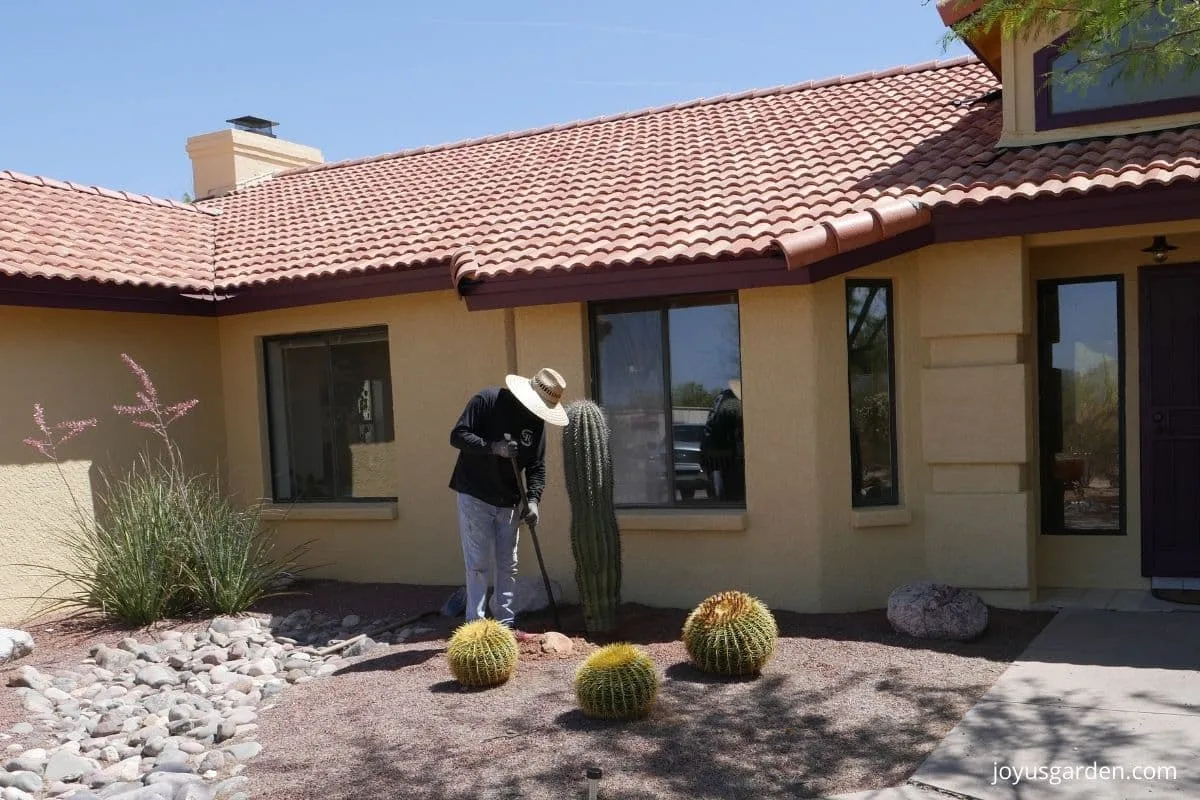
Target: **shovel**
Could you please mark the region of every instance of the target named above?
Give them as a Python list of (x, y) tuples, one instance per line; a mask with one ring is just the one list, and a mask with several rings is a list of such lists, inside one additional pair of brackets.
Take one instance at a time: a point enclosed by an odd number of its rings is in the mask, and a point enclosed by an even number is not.
[[(553, 617), (556, 630), (562, 631), (561, 621), (552, 589), (551, 583), (546, 570), (537, 535), (535, 523), (525, 521), (530, 532)], [(523, 514), (528, 505), (528, 497), (524, 481), (516, 457), (511, 457), (511, 461), (521, 498), (521, 513)], [(510, 436), (506, 434), (505, 439), (510, 440)]]

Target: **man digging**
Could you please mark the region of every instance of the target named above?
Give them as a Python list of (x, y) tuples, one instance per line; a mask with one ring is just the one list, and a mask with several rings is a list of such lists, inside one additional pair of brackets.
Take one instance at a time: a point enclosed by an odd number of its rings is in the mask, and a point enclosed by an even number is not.
[[(524, 519), (532, 526), (538, 524), (540, 499), (545, 486), (545, 422), (558, 426), (567, 426), (568, 417), (560, 402), (566, 387), (563, 377), (553, 369), (541, 368), (531, 380), (517, 375), (506, 375), (505, 387), (489, 387), (471, 397), (451, 433), (450, 442), (459, 452), (449, 487), (456, 492), (461, 537), (466, 573), (466, 621), (484, 618), (490, 566), (493, 587), (492, 614), (498, 622), (512, 629), (515, 619), (513, 604), (517, 572), (519, 523)], [(527, 501), (522, 509), (522, 491), (512, 459), (524, 474)], [(515, 631), (519, 639), (529, 638), (523, 632)]]

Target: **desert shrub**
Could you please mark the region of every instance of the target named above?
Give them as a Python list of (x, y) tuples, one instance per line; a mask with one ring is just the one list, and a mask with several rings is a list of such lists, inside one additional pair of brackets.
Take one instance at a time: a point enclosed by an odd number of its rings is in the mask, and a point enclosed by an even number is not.
[(588, 716), (605, 719), (632, 719), (642, 717), (649, 713), (657, 697), (659, 680), (653, 661), (640, 649), (630, 644), (619, 643), (605, 646), (589, 656), (577, 670), (574, 685), (577, 699), (583, 712)]
[(711, 596), (701, 603), (688, 617), (683, 628), (683, 641), (694, 665), (707, 672), (733, 676), (757, 674), (774, 653), (778, 634), (777, 623), (768, 608), (760, 601), (740, 591), (727, 591)]
[(142, 455), (125, 475), (103, 475), (101, 493), (103, 503), (94, 520), (78, 513), (74, 524), (57, 538), (66, 556), (66, 563), (45, 565), (44, 569), (65, 592), (56, 597), (50, 608), (94, 609), (121, 622), (140, 625), (184, 612), (191, 603), (183, 587), (185, 524), (186, 514), (181, 493), (151, 459)]
[[(217, 476), (186, 469), (182, 453), (169, 433), (169, 427), (195, 407), (195, 400), (163, 405), (148, 373), (129, 356), (121, 356), (141, 384), (137, 405), (116, 405), (113, 410), (160, 438), (166, 455), (156, 457), (144, 451), (126, 472), (102, 474), (95, 517), (86, 513), (72, 492), (76, 522), (57, 538), (67, 555), (64, 563), (32, 565), (55, 580), (49, 595), (49, 609), (94, 610), (126, 624), (142, 624), (189, 612), (227, 614), (243, 612), (261, 599), (276, 593), (302, 568), (298, 565), (309, 546), (305, 543), (276, 558), (267, 532), (263, 532), (260, 504), (244, 507), (234, 502), (222, 489)], [(25, 442), (58, 466), (58, 446), (96, 425), (95, 419), (47, 424), (42, 406), (35, 405), (34, 420), (40, 435)]]
[(506, 683), (514, 672), (518, 658), (518, 647), (514, 633), (508, 628), (491, 619), (481, 619), (465, 623), (457, 628), (448, 643), (447, 658), (452, 675), (461, 685), (472, 688), (485, 688)]
[(187, 520), (184, 532), (183, 588), (195, 607), (209, 614), (235, 614), (245, 611), (261, 599), (277, 594), (298, 573), (304, 571), (300, 563), (309, 546), (302, 543), (279, 556), (275, 554), (270, 535), (262, 526), (261, 504), (243, 506), (235, 503), (223, 493), (215, 479), (205, 478), (189, 481), (189, 493), (184, 503)]

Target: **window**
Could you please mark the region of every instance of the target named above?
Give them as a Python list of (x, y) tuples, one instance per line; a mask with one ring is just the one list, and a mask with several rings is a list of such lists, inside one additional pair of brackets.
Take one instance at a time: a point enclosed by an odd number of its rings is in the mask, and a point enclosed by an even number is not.
[(1039, 413), (1042, 524), (1044, 533), (1119, 533), (1123, 531), (1125, 490), (1123, 440), (1124, 414), (1122, 280), (1118, 276), (1071, 281), (1045, 281), (1038, 283)]
[(592, 332), (597, 401), (605, 407), (612, 430), (615, 503), (622, 506), (726, 505), (745, 506), (745, 487), (741, 397), (739, 316), (736, 295), (724, 295), (593, 305)]
[(266, 379), (273, 497), (278, 502), (319, 502), (395, 498), (397, 467), (395, 461), (388, 342), (385, 327), (266, 339), (265, 344)]
[[(1079, 62), (1076, 54), (1061, 52), (1063, 37), (1035, 54), (1034, 73), (1037, 77), (1036, 125), (1040, 131), (1074, 126), (1190, 112), (1200, 110), (1200, 72), (1184, 63), (1159, 79), (1147, 80), (1121, 75), (1122, 64), (1115, 64), (1098, 75), (1095, 81), (1086, 87), (1066, 86), (1051, 76), (1068, 74)], [(1140, 43), (1153, 44), (1168, 34), (1169, 22), (1161, 9), (1153, 8), (1139, 24), (1125, 26), (1112, 50)]]
[(892, 293), (891, 281), (847, 281), (847, 351), (848, 359), (852, 506), (857, 507), (899, 505), (899, 496), (895, 412)]

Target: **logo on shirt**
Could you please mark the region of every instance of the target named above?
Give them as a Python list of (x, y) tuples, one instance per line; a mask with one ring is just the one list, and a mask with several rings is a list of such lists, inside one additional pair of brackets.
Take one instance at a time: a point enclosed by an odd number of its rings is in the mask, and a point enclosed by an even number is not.
[(523, 429), (520, 436), (521, 444), (526, 447), (532, 446), (533, 436), (533, 432), (529, 429)]

